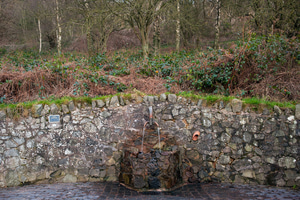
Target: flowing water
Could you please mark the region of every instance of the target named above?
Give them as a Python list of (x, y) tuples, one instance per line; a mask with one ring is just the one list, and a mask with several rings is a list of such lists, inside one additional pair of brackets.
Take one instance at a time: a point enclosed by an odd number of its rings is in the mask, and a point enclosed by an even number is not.
[(142, 135), (143, 133), (142, 138), (141, 151), (142, 154), (143, 152), (143, 147), (144, 137), (145, 131), (145, 127), (143, 127)]
[[(142, 135), (142, 139), (141, 148), (140, 152), (143, 153), (144, 138), (145, 136), (145, 127), (143, 127)], [(159, 151), (161, 154), (161, 150), (160, 137), (160, 129), (158, 126), (157, 130), (158, 134), (158, 141), (159, 147)]]
[(157, 130), (158, 134), (159, 148), (160, 153), (161, 153), (161, 149), (160, 140), (160, 130), (159, 132), (160, 128), (158, 126)]

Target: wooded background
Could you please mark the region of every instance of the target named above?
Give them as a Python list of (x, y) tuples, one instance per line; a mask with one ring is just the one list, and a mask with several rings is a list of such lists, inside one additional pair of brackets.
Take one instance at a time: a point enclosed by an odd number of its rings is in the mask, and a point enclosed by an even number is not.
[(250, 32), (263, 35), (276, 34), (284, 34), (291, 38), (299, 33), (300, 21), (300, 13), (299, 0), (71, 0), (0, 0), (0, 48), (5, 48), (9, 50), (33, 48), (43, 51), (56, 48), (60, 54), (61, 50), (87, 52), (91, 54), (125, 48), (137, 47), (142, 49), (145, 58), (151, 50), (157, 55), (161, 50), (161, 46), (170, 47), (178, 51), (183, 48), (202, 48), (209, 46), (217, 48), (226, 44), (226, 41), (231, 41), (241, 37)]

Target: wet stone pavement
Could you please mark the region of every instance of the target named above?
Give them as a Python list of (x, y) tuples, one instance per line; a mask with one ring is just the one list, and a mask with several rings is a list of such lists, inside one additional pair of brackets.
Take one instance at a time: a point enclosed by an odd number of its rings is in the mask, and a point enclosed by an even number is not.
[(245, 185), (217, 184), (192, 184), (183, 186), (175, 190), (167, 192), (137, 192), (126, 188), (118, 183), (102, 183), (96, 182), (94, 183), (61, 183), (46, 185), (29, 185), (21, 187), (0, 188), (0, 199), (15, 199), (19, 200), (24, 199), (24, 200), (39, 199), (153, 199), (157, 200), (162, 199), (203, 199), (207, 200), (240, 199), (281, 199), (291, 199), (300, 200), (300, 190), (296, 190), (285, 188), (279, 188), (263, 186)]

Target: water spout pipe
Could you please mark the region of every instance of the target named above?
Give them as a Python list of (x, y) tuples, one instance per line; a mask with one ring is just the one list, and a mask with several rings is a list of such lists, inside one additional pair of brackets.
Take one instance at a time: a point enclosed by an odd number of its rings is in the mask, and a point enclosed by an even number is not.
[(151, 105), (149, 108), (149, 121), (145, 122), (144, 126), (145, 128), (148, 123), (149, 123), (150, 126), (154, 125), (158, 125), (156, 126), (159, 127), (158, 123), (154, 121), (153, 116), (153, 110)]
[(154, 125), (153, 124), (153, 113), (152, 106), (150, 106), (149, 109), (149, 119), (150, 117), (149, 122), (150, 126)]

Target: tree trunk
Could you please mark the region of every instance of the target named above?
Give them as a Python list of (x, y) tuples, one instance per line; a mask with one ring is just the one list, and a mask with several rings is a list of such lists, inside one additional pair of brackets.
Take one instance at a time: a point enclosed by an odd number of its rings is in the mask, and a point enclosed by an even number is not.
[(22, 11), (22, 15), (21, 24), (22, 30), (24, 41), (25, 44), (28, 40), (27, 39), (27, 33), (26, 35), (27, 28), (26, 15), (26, 11), (24, 8)]
[(90, 28), (91, 27), (87, 26), (86, 31), (87, 44), (88, 52), (89, 56), (91, 56), (93, 52), (92, 41), (91, 33)]
[(42, 33), (41, 29), (40, 18), (38, 18), (38, 23), (39, 37), (39, 53), (41, 53), (42, 49)]
[(216, 0), (216, 14), (217, 12), (216, 16), (215, 31), (215, 42), (214, 47), (217, 49), (221, 47), (219, 47), (219, 43), (220, 27), (220, 14), (221, 4), (221, 0)]
[(101, 52), (106, 52), (107, 50), (107, 42), (111, 33), (112, 33), (113, 29), (114, 28), (109, 28), (109, 30), (105, 31), (104, 29), (103, 33), (102, 40), (100, 51), (101, 49)]
[(147, 30), (142, 29), (140, 30), (141, 34), (141, 39), (142, 47), (144, 58), (145, 61), (148, 57), (149, 51), (149, 46), (148, 37)]
[(109, 37), (109, 35), (105, 36), (107, 37), (104, 37), (103, 42), (101, 46), (101, 50), (102, 52), (106, 52), (107, 50), (107, 41)]
[(91, 19), (90, 15), (89, 4), (85, 1), (87, 0), (84, 0), (85, 3), (86, 13), (87, 11), (86, 16), (86, 31), (87, 43), (88, 53), (90, 57), (93, 53), (93, 45), (91, 33)]
[(60, 25), (61, 18), (59, 14), (59, 5), (58, 0), (55, 0), (56, 6), (56, 12), (57, 28), (57, 45), (58, 55), (61, 55), (61, 44), (62, 36), (62, 32), (61, 23)]
[(54, 33), (46, 33), (46, 35), (50, 48), (53, 49), (56, 47), (56, 38), (54, 37), (56, 37)]
[(148, 58), (149, 50), (149, 44), (146, 42), (144, 40), (142, 46), (144, 58), (146, 60)]
[(180, 4), (179, 0), (177, 0), (177, 13), (176, 28), (176, 51), (179, 52), (180, 50)]
[(160, 49), (160, 31), (159, 18), (158, 16), (156, 20), (155, 18), (154, 25), (154, 54), (155, 56), (159, 55)]
[(202, 3), (203, 15), (203, 19), (206, 19), (205, 4), (205, 0), (203, 0)]
[[(155, 19), (154, 20), (154, 24), (153, 22), (154, 28), (154, 54), (155, 56), (159, 55), (160, 49), (160, 15), (157, 15)], [(158, 12), (160, 9), (162, 5), (162, 1), (160, 1), (156, 8), (156, 12)]]

